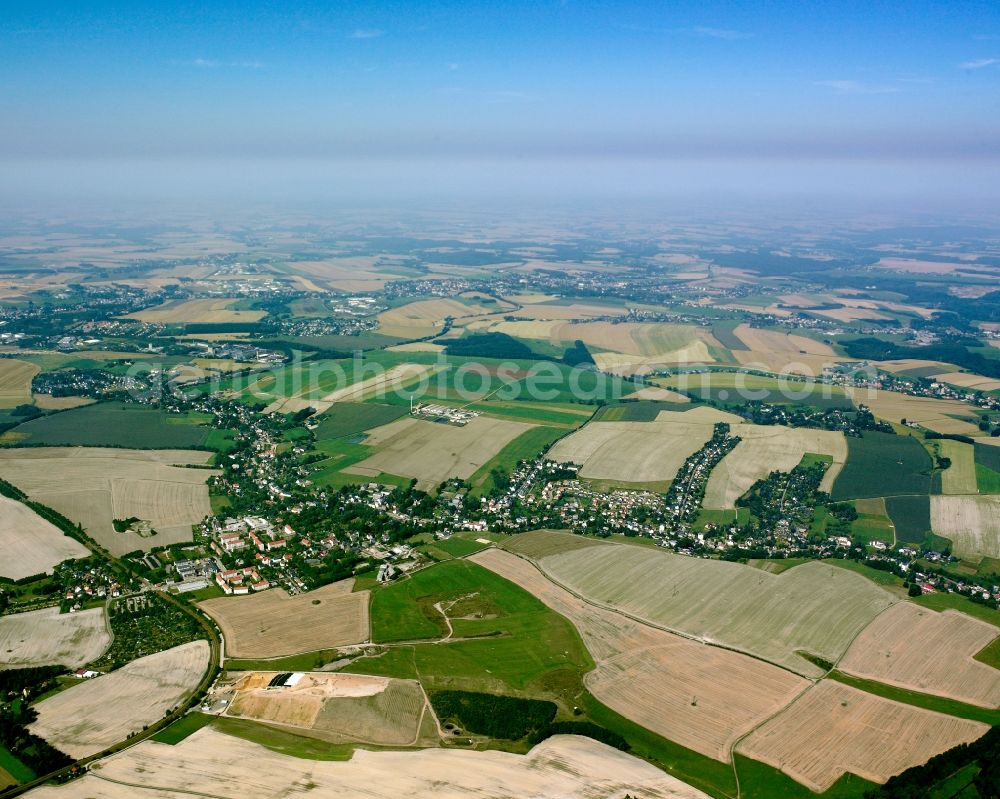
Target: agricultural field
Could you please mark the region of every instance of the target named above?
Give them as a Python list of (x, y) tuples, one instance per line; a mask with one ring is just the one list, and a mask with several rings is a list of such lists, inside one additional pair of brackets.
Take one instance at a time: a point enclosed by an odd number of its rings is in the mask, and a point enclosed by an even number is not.
[(806, 405), (822, 408), (852, 408), (853, 404), (841, 387), (806, 380), (790, 375), (772, 377), (740, 372), (682, 372), (662, 380), (662, 384), (697, 396), (704, 400), (710, 400), (724, 404), (728, 402), (739, 404), (749, 400), (775, 404)]
[(469, 478), (481, 467), (500, 453), (503, 448), (521, 434), (533, 428), (531, 424), (479, 416), (463, 426), (458, 426), (412, 418), (404, 418), (370, 431), (364, 445), (374, 448), (374, 453), (345, 469), (351, 474), (371, 478), (376, 477), (383, 472), (417, 479), (417, 486), (425, 490), (434, 488), (448, 478)]
[(710, 646), (641, 623), (619, 613), (589, 604), (552, 582), (527, 560), (500, 549), (488, 549), (469, 558), (520, 586), (575, 625), (597, 667), (585, 676), (584, 683), (596, 699), (630, 720), (689, 749), (722, 762), (729, 762), (733, 743), (793, 700), (809, 683), (791, 672), (729, 650)]
[(947, 372), (934, 375), (935, 379), (939, 382), (945, 383), (962, 388), (970, 388), (980, 391), (996, 391), (1000, 390), (1000, 380), (985, 377), (973, 373), (961, 372)]
[(909, 767), (922, 764), (931, 757), (957, 745), (974, 741), (989, 729), (986, 724), (945, 715), (881, 698), (830, 680), (825, 680), (809, 690), (789, 707), (749, 735), (738, 747), (740, 753), (778, 768), (816, 792), (827, 791), (846, 771), (880, 784)]
[(901, 495), (886, 497), (884, 501), (887, 513), (898, 541), (916, 544), (921, 544), (932, 530), (931, 515), (931, 497), (927, 495)]
[(57, 397), (47, 394), (34, 394), (33, 397), (34, 404), (40, 409), (45, 410), (55, 410), (60, 411), (97, 403), (95, 399), (89, 397), (77, 396), (61, 396)]
[(953, 552), (960, 557), (976, 561), (983, 557), (1000, 558), (1000, 496), (996, 495), (978, 496), (934, 496), (930, 497), (931, 528), (934, 533), (951, 541), (953, 545)]
[(379, 316), (378, 332), (384, 335), (405, 339), (416, 339), (429, 337), (442, 333), (447, 318), (459, 319), (484, 313), (495, 313), (501, 309), (471, 302), (465, 305), (461, 300), (437, 298), (417, 301), (382, 312)]
[(655, 421), (645, 422), (593, 421), (559, 441), (546, 455), (549, 460), (581, 464), (580, 477), (592, 479), (609, 479), (643, 483), (671, 480), (687, 458), (702, 447), (712, 436), (715, 422), (740, 419), (707, 407), (701, 407), (683, 412), (660, 411)]
[[(81, 524), (89, 535), (114, 554), (120, 555), (128, 552), (192, 540), (192, 526), (211, 513), (206, 480), (218, 471), (206, 468), (184, 468), (188, 466), (204, 466), (212, 453), (180, 450), (144, 450), (52, 447), (0, 450), (0, 477), (13, 483), (33, 499), (54, 509), (72, 521)], [(148, 521), (157, 534), (149, 537), (132, 531), (116, 532), (112, 520), (133, 517)]]
[(368, 591), (352, 592), (353, 579), (330, 584), (314, 591), (293, 596), (278, 588), (246, 596), (219, 597), (201, 602), (199, 606), (217, 622), (225, 638), (225, 656), (234, 658), (267, 659), (361, 643), (369, 639)]
[[(692, 558), (624, 544), (604, 543), (541, 556), (537, 559), (543, 573), (579, 596), (667, 629), (743, 651), (808, 677), (819, 677), (824, 671), (798, 653), (805, 652), (834, 663), (867, 624), (896, 600), (893, 596), (860, 575), (817, 562), (808, 562), (776, 575), (737, 563)], [(526, 551), (543, 551), (546, 537), (561, 546), (566, 534), (530, 534), (535, 540)], [(511, 540), (511, 547), (518, 547), (519, 537)]]
[(503, 543), (503, 548), (516, 554), (522, 555), (536, 561), (551, 555), (561, 554), (587, 548), (604, 546), (606, 543), (595, 538), (560, 531), (538, 530), (512, 536)]
[(87, 557), (90, 553), (88, 549), (51, 523), (37, 515), (31, 508), (16, 500), (0, 495), (0, 552), (4, 553), (0, 565), (0, 576), (15, 580), (43, 573), (51, 573), (53, 567), (65, 560)]
[(5, 667), (14, 668), (59, 664), (71, 668), (76, 668), (97, 660), (107, 648), (111, 640), (103, 608), (94, 608), (73, 613), (60, 614), (58, 606), (29, 612), (0, 616), (0, 657)]
[(43, 738), (58, 749), (77, 759), (89, 756), (125, 739), (132, 733), (161, 719), (165, 713), (180, 704), (199, 683), (209, 664), (209, 644), (205, 641), (196, 641), (136, 660), (111, 673), (81, 683), (36, 704), (38, 719), (29, 726), (31, 732)]
[(652, 385), (641, 389), (629, 395), (629, 399), (636, 400), (644, 400), (661, 401), (675, 403), (688, 403), (692, 400), (685, 395), (660, 386)]
[(996, 627), (950, 609), (941, 613), (902, 601), (878, 617), (860, 634), (838, 665), (839, 669), (849, 674), (914, 691), (941, 696), (958, 701), (989, 708), (1000, 708), (1000, 670), (975, 660), (974, 656), (996, 639), (1000, 632)]
[(315, 432), (317, 440), (339, 438), (356, 435), (369, 429), (390, 423), (408, 414), (406, 409), (400, 406), (371, 403), (339, 402), (334, 404), (318, 418), (320, 423)]
[(896, 425), (904, 419), (910, 422), (916, 422), (922, 426), (937, 433), (976, 436), (982, 435), (977, 426), (976, 408), (960, 401), (911, 396), (895, 392), (866, 388), (857, 388), (849, 392), (855, 403), (867, 405), (876, 417)]
[(34, 790), (31, 799), (181, 799), (185, 795), (170, 789), (183, 785), (198, 785), (200, 792), (225, 799), (238, 799), (243, 796), (290, 797), (306, 789), (318, 796), (365, 796), (374, 799), (433, 796), (445, 799), (543, 796), (549, 799), (583, 799), (630, 795), (647, 799), (708, 799), (708, 795), (691, 787), (650, 764), (591, 739), (575, 736), (554, 736), (537, 745), (526, 755), (497, 751), (468, 751), (456, 749), (427, 749), (419, 751), (356, 751), (349, 760), (312, 760), (287, 754), (205, 727), (174, 746), (145, 741), (102, 762), (100, 770), (61, 786), (48, 786)]
[(950, 440), (942, 440), (930, 443), (939, 445), (940, 456), (949, 458), (952, 465), (941, 473), (943, 494), (975, 494), (978, 490), (976, 468), (973, 445), (967, 443)]
[(33, 378), (40, 371), (39, 367), (32, 363), (13, 359), (3, 358), (0, 362), (0, 408), (13, 408), (19, 405), (32, 403), (32, 396), (31, 387)]
[(19, 443), (49, 446), (125, 447), (143, 449), (167, 449), (205, 446), (213, 430), (188, 417), (170, 414), (144, 405), (126, 405), (115, 401), (83, 406), (27, 421), (13, 430)]
[(128, 315), (124, 318), (135, 319), (143, 322), (157, 324), (214, 323), (256, 322), (266, 315), (265, 311), (233, 310), (232, 306), (239, 303), (240, 299), (230, 298), (202, 299), (175, 300)]
[(772, 470), (791, 471), (807, 453), (830, 455), (833, 461), (823, 478), (820, 488), (829, 492), (848, 458), (848, 444), (842, 432), (807, 428), (787, 428), (783, 426), (761, 426), (743, 423), (733, 425), (730, 433), (743, 439), (714, 469), (705, 489), (704, 507), (708, 509), (731, 509), (735, 507), (736, 500), (750, 489), (756, 481), (765, 478)]
[(931, 472), (933, 464), (930, 456), (915, 438), (909, 436), (867, 431), (862, 438), (853, 437), (847, 438), (848, 452), (847, 462), (833, 485), (831, 493), (834, 500), (886, 497), (896, 495), (928, 495), (931, 490)]
[(242, 676), (232, 687), (235, 697), (225, 712), (227, 716), (295, 728), (298, 733), (335, 743), (360, 743), (388, 746), (437, 745), (437, 733), (430, 741), (421, 731), (425, 717), (432, 721), (425, 696), (418, 682), (363, 675), (327, 673), (307, 673), (293, 686), (275, 690), (267, 686), (278, 672), (255, 672)]

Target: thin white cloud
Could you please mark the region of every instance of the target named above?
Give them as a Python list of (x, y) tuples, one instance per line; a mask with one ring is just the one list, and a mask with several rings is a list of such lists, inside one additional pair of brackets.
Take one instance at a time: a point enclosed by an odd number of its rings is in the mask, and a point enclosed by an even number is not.
[(992, 66), (1000, 63), (1000, 59), (996, 58), (984, 58), (967, 61), (960, 64), (958, 68), (965, 70), (977, 70)]
[(725, 29), (703, 26), (698, 26), (691, 29), (691, 32), (698, 35), (729, 41), (743, 40), (753, 37), (752, 33), (729, 29)]
[(369, 39), (378, 38), (384, 35), (384, 31), (377, 29), (356, 29), (351, 33), (350, 38), (355, 39)]
[(460, 64), (456, 62), (451, 62), (447, 64), (447, 69), (450, 71), (456, 71), (460, 69)]
[(199, 57), (183, 63), (189, 66), (200, 68), (212, 69), (217, 68), (234, 68), (257, 69), (262, 68), (263, 64), (258, 61), (221, 61), (214, 59), (210, 59)]
[(815, 82), (815, 85), (832, 90), (835, 94), (850, 95), (865, 95), (886, 94), (895, 93), (899, 91), (898, 87), (882, 85), (867, 84), (852, 80), (824, 80)]

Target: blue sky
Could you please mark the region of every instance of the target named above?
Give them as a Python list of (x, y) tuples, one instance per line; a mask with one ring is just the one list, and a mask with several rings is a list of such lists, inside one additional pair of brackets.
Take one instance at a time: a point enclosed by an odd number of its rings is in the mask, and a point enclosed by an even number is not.
[(546, 160), (747, 159), (757, 162), (846, 159), (922, 163), (1000, 159), (1000, 2), (575, 2), (273, 2), (107, 2), (7, 1), (0, 24), (0, 159), (42, 161), (54, 159), (539, 159)]

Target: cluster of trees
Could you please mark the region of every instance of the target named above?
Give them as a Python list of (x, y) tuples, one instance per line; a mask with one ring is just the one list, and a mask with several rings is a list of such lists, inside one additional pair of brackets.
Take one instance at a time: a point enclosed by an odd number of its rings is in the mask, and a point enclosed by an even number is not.
[(459, 339), (442, 339), (435, 342), (446, 345), (444, 350), (447, 355), (501, 359), (534, 359), (538, 357), (528, 346), (518, 339), (503, 333), (482, 333), (465, 336)]
[[(956, 342), (913, 346), (902, 345), (872, 337), (866, 337), (842, 342), (849, 357), (866, 360), (887, 360), (915, 358), (953, 363), (962, 368), (992, 378), (1000, 378), (1000, 360), (984, 356), (977, 352), (971, 351), (965, 344)], [(971, 343), (978, 347), (979, 342), (973, 339)]]
[(0, 670), (0, 741), (0, 745), (35, 774), (45, 774), (71, 765), (74, 760), (49, 744), (44, 740), (32, 734), (27, 728), (37, 717), (37, 712), (27, 703), (30, 699), (43, 693), (54, 685), (55, 678), (66, 671), (61, 665), (29, 668)]
[(993, 726), (980, 740), (967, 744), (961, 744), (932, 758), (923, 765), (911, 768), (890, 779), (882, 786), (865, 793), (865, 799), (927, 799), (938, 795), (935, 790), (938, 785), (969, 766), (974, 767), (968, 784), (949, 796), (966, 795), (966, 789), (974, 787), (976, 794), (983, 799), (1000, 796), (1000, 726)]
[(517, 740), (540, 733), (552, 724), (557, 708), (555, 704), (549, 701), (519, 698), (483, 693), (447, 690), (432, 693), (430, 699), (436, 714), (444, 721), (450, 721), (468, 732), (508, 740)]

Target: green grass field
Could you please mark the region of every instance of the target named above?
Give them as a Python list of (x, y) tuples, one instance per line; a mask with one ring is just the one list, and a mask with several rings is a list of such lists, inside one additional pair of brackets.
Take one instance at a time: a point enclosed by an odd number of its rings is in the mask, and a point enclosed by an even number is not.
[(935, 592), (918, 597), (913, 600), (916, 604), (939, 611), (950, 609), (957, 610), (994, 625), (1000, 627), (1000, 611), (992, 609), (982, 604), (976, 603), (959, 594)]
[(685, 403), (655, 400), (627, 400), (622, 402), (603, 406), (595, 417), (595, 421), (655, 421), (660, 411), (675, 411), (682, 412), (690, 410), (693, 406), (689, 403)]
[(7, 772), (11, 777), (19, 783), (24, 783), (32, 780), (37, 776), (34, 772), (0, 745), (0, 768)]
[(269, 659), (246, 659), (226, 658), (225, 665), (227, 669), (241, 671), (308, 671), (315, 670), (338, 659), (340, 653), (335, 649), (326, 649), (279, 658)]
[(405, 407), (372, 403), (336, 403), (328, 410), (319, 416), (320, 423), (315, 431), (317, 440), (335, 439), (354, 435), (391, 422), (406, 415), (407, 411)]
[(434, 546), (454, 557), (459, 558), (469, 555), (482, 550), (488, 546), (469, 539), (454, 536), (445, 540), (434, 541)]
[(932, 461), (927, 452), (915, 438), (868, 431), (862, 438), (848, 437), (848, 459), (833, 487), (832, 498), (836, 500), (927, 494), (931, 493), (931, 477)]
[(283, 729), (247, 720), (224, 717), (219, 717), (213, 726), (220, 732), (240, 738), (263, 746), (273, 751), (294, 757), (324, 761), (345, 761), (350, 759), (354, 751), (354, 746), (334, 744), (315, 738), (298, 735)]
[(545, 447), (549, 446), (566, 434), (568, 429), (540, 426), (525, 431), (517, 436), (502, 448), (499, 453), (473, 473), (469, 479), (473, 494), (478, 496), (490, 492), (495, 485), (490, 473), (496, 468), (510, 475), (520, 460), (530, 460), (538, 456)]
[(977, 488), (980, 493), (1000, 493), (1000, 473), (986, 466), (977, 463), (975, 467)]
[(930, 498), (928, 494), (909, 496), (890, 496), (885, 498), (886, 510), (895, 528), (897, 539), (902, 542), (913, 543), (921, 543), (931, 531), (930, 510)]
[(180, 742), (198, 730), (214, 722), (217, 717), (199, 712), (190, 712), (153, 736), (154, 741), (174, 745)]
[(16, 432), (27, 436), (22, 443), (51, 446), (106, 446), (143, 449), (159, 449), (205, 447), (211, 444), (222, 447), (225, 437), (222, 432), (198, 425), (200, 419), (170, 414), (144, 405), (125, 405), (116, 401), (85, 406), (34, 419), (15, 428)]

